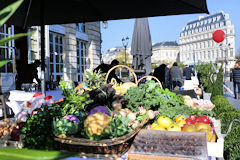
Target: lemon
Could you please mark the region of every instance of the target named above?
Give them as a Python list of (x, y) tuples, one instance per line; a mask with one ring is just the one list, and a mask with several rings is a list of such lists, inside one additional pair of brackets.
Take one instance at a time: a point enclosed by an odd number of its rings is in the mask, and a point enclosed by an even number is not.
[(151, 127), (151, 130), (164, 130), (166, 129), (158, 125), (157, 125), (153, 127)]
[(175, 123), (175, 124), (181, 127), (183, 127), (186, 123), (186, 121), (184, 120), (180, 120)]
[(186, 120), (185, 116), (181, 115), (179, 116), (177, 116), (175, 120), (175, 122), (179, 121), (180, 120)]
[(160, 116), (157, 121), (158, 125), (164, 128), (167, 128), (171, 126), (173, 122), (172, 121), (170, 118), (164, 116)]
[(157, 124), (155, 121), (153, 124), (152, 122), (151, 128), (152, 128), (158, 125)]
[(179, 125), (174, 124), (167, 128), (168, 131), (181, 131), (181, 127), (177, 126)]

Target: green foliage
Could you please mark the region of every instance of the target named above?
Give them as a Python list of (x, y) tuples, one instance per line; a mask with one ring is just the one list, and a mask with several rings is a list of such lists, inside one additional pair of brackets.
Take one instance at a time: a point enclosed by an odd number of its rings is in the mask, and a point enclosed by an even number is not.
[(152, 69), (154, 69), (158, 67), (157, 64), (153, 63), (155, 64), (152, 64)]
[(201, 64), (196, 66), (196, 69), (198, 73), (200, 73), (201, 76), (200, 81), (203, 85), (204, 88), (206, 92), (211, 93), (212, 91), (212, 84), (210, 78), (211, 74), (215, 73), (215, 72), (211, 64), (212, 63), (201, 63)]
[(6, 23), (6, 22), (15, 12), (22, 3), (24, 0), (19, 0), (15, 2), (6, 7), (0, 11), (0, 26), (1, 26)]
[(195, 109), (186, 105), (182, 105), (180, 106), (171, 106), (163, 108), (159, 110), (159, 115), (158, 115), (154, 118), (156, 119), (160, 116), (165, 116), (171, 118), (172, 120), (176, 120), (174, 119), (179, 115), (184, 115), (185, 117), (189, 117), (190, 115), (194, 115), (199, 116), (206, 115), (212, 117), (216, 116), (215, 115), (214, 112), (210, 111)]
[(99, 70), (97, 71), (86, 71), (83, 76), (83, 80), (84, 82), (88, 87), (89, 88), (94, 89), (100, 87), (102, 85), (106, 84), (105, 78), (106, 74), (107, 73), (103, 73)]
[(183, 99), (181, 96), (177, 96), (176, 94), (171, 92), (167, 89), (164, 90), (160, 88), (159, 84), (154, 81), (147, 81), (146, 83), (142, 84), (139, 86), (130, 88), (124, 96), (124, 98), (128, 103), (126, 107), (133, 111), (133, 112), (137, 112), (138, 111), (138, 107), (143, 106), (145, 109), (150, 110), (148, 109), (157, 110), (160, 108), (163, 108), (169, 106), (174, 106), (183, 104)]
[(103, 137), (108, 138), (115, 138), (123, 136), (132, 131), (131, 127), (128, 126), (128, 125), (130, 121), (130, 119), (126, 117), (120, 116), (122, 115), (118, 115), (116, 116), (110, 121), (110, 125), (106, 127), (105, 128), (103, 132)]
[(211, 96), (212, 97), (219, 95), (223, 95), (224, 94), (223, 89), (223, 69), (221, 65), (221, 68), (219, 70), (219, 72), (218, 72), (216, 81), (213, 83), (213, 88)]
[(183, 70), (185, 66), (183, 63), (178, 63), (178, 67), (183, 71)]
[[(231, 122), (232, 121), (235, 119), (239, 119), (240, 117), (240, 111), (235, 111), (231, 112), (227, 112), (221, 113), (219, 116), (220, 121), (221, 119), (221, 133), (226, 133)], [(234, 121), (232, 128), (234, 128), (240, 124), (236, 122), (235, 123)]]
[(89, 100), (89, 95), (87, 94), (81, 94), (77, 92), (75, 92), (73, 87), (71, 81), (68, 83), (64, 81), (61, 81), (60, 84), (59, 89), (60, 87), (62, 91), (62, 95), (66, 96), (65, 97), (65, 101), (62, 104), (63, 109), (62, 110), (63, 116), (71, 114), (74, 114), (76, 112), (81, 112), (81, 111), (85, 112), (85, 107), (86, 105), (91, 103), (92, 101), (93, 100)]
[(65, 119), (63, 120), (53, 120), (53, 131), (55, 135), (60, 135), (64, 136), (76, 134), (79, 130), (79, 125), (77, 123), (73, 122), (72, 123), (69, 119)]
[(217, 99), (226, 99), (227, 101), (227, 98), (223, 95), (218, 95), (216, 96), (211, 96), (211, 101), (215, 101)]
[(58, 160), (73, 156), (77, 155), (76, 154), (76, 153), (67, 152), (55, 151), (46, 151), (29, 149), (23, 148), (25, 149), (13, 148), (7, 147), (5, 148), (1, 148), (0, 150), (0, 154), (1, 160), (38, 160), (45, 160), (49, 159), (53, 160)]
[(233, 128), (229, 134), (224, 138), (224, 158), (227, 160), (239, 160), (240, 158), (240, 133), (239, 135), (240, 131), (240, 125), (236, 126), (238, 127)]
[[(22, 4), (23, 0), (19, 0), (13, 3), (1, 10), (0, 11), (0, 27), (4, 24), (5, 24), (8, 19), (12, 16), (21, 4)], [(6, 38), (0, 39), (0, 46), (4, 45), (5, 44), (10, 41), (17, 39), (21, 37), (26, 36), (30, 34), (33, 34), (31, 33), (21, 33), (17, 34), (13, 35), (15, 36), (11, 36)], [(11, 60), (1, 60), (0, 63), (0, 67), (1, 67), (8, 63)]]
[(220, 97), (218, 98), (214, 98), (212, 101), (212, 102), (215, 106), (228, 105), (229, 103), (228, 99), (225, 97)]
[(11, 61), (9, 60), (4, 60), (0, 61), (0, 67), (4, 66), (6, 64)]
[(228, 112), (238, 112), (238, 109), (237, 109), (230, 104), (223, 104), (225, 103), (217, 105), (213, 108), (212, 112), (213, 110), (214, 114), (215, 112), (217, 119), (218, 117), (221, 113)]
[(25, 126), (22, 130), (23, 134), (24, 132), (26, 136), (24, 139), (24, 145), (26, 148), (33, 149), (38, 149), (47, 150), (58, 149), (58, 144), (54, 141), (54, 137), (52, 125), (53, 119), (54, 117), (58, 118), (62, 117), (61, 113), (60, 109), (61, 110), (59, 106), (55, 104), (51, 107), (46, 106), (42, 106), (43, 110), (37, 114), (33, 115), (35, 116), (29, 116), (28, 114), (28, 119)]

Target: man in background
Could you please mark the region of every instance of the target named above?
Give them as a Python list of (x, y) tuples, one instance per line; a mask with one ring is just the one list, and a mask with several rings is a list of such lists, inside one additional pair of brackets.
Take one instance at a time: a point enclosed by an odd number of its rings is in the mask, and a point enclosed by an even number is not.
[[(106, 73), (107, 74), (110, 69), (115, 66), (119, 64), (119, 61), (115, 59), (110, 63), (112, 64), (107, 64), (103, 63), (98, 66), (98, 67), (93, 70), (95, 71), (99, 71), (99, 69), (102, 73)], [(112, 78), (115, 78), (118, 83), (123, 82), (116, 76), (115, 72), (115, 68), (113, 71), (111, 71), (108, 77), (107, 82), (110, 82)]]
[(191, 77), (192, 75), (195, 76), (194, 72), (193, 72), (191, 67), (190, 67), (186, 64), (184, 69), (183, 70), (183, 76), (187, 77), (186, 78), (186, 80), (191, 80)]
[(22, 81), (20, 82), (25, 83), (33, 83), (34, 77), (38, 83), (39, 86), (41, 84), (41, 80), (38, 77), (38, 72), (37, 68), (39, 67), (41, 63), (40, 60), (35, 60), (34, 63), (30, 64), (27, 64), (23, 69)]
[(179, 63), (175, 62), (173, 63), (173, 67), (170, 69), (169, 74), (173, 87), (173, 90), (176, 86), (181, 87), (182, 87), (182, 83), (183, 77), (182, 73), (179, 67), (178, 68), (178, 64)]
[(238, 99), (240, 99), (240, 67), (238, 63), (237, 62), (234, 66), (233, 70), (232, 68), (232, 73), (230, 78), (233, 82), (234, 93), (235, 97), (233, 98)]

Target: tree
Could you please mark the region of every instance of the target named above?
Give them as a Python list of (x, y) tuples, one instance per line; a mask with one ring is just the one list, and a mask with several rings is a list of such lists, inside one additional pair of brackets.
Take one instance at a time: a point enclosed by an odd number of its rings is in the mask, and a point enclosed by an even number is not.
[[(121, 52), (116, 53), (115, 58), (116, 59), (119, 61), (119, 64), (125, 64), (125, 51), (121, 51)], [(130, 53), (126, 52), (126, 56), (127, 64), (131, 63), (132, 59), (129, 54)]]
[(213, 83), (213, 87), (212, 91), (211, 98), (218, 95), (222, 95), (224, 94), (223, 89), (223, 68), (221, 65), (221, 69), (220, 67), (218, 74), (217, 72), (217, 78), (215, 82)]

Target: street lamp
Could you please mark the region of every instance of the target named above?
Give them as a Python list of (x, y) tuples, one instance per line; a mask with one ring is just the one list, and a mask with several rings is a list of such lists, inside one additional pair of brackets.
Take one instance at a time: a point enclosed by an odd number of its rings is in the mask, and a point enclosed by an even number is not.
[(126, 51), (128, 45), (129, 37), (127, 36), (126, 38), (122, 38), (122, 43), (124, 47), (125, 51), (125, 66), (127, 64)]

